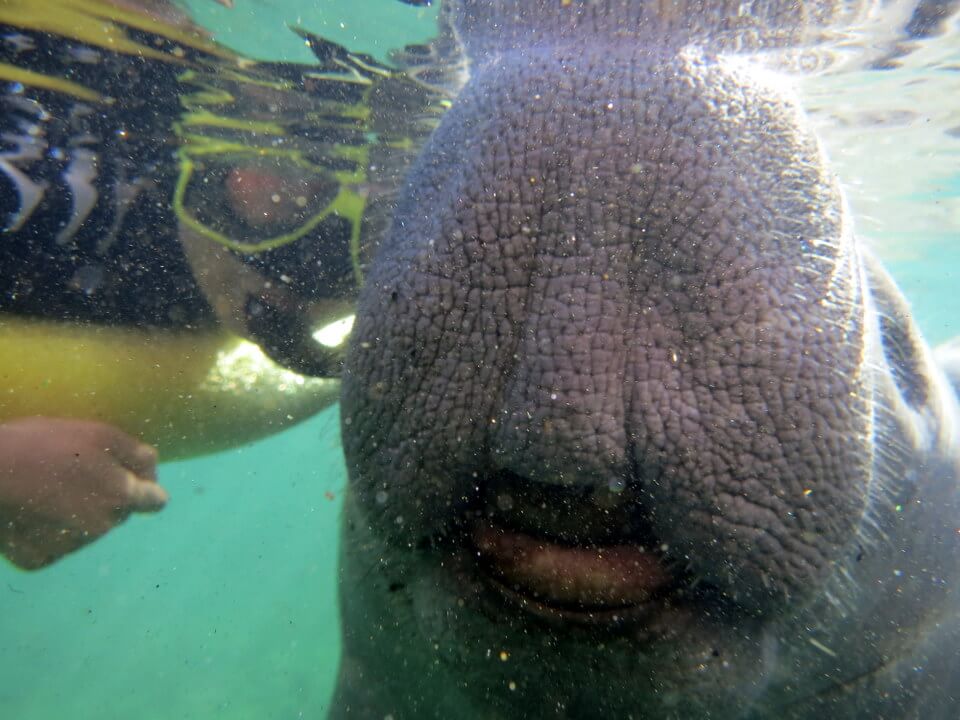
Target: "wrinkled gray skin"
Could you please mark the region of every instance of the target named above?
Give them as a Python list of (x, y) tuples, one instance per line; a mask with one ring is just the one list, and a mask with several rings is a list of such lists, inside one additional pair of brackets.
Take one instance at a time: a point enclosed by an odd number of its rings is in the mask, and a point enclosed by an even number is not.
[[(956, 718), (959, 687), (957, 402), (947, 377), (920, 339), (898, 290), (854, 238), (843, 201), (814, 137), (792, 101), (747, 68), (718, 56), (726, 41), (705, 11), (664, 18), (642, 5), (607, 0), (589, 5), (527, 2), (507, 18), (494, 3), (455, 5), (450, 16), (471, 61), (470, 79), (415, 165), (360, 302), (342, 395), (344, 445), (350, 476), (342, 555), (343, 664), (332, 716), (370, 718)], [(668, 596), (614, 614), (536, 612), (489, 581), (469, 537), (476, 518), (517, 524), (541, 537), (577, 544), (628, 542), (658, 548), (676, 583)], [(752, 33), (756, 43), (791, 42), (796, 20), (769, 5), (773, 40)]]

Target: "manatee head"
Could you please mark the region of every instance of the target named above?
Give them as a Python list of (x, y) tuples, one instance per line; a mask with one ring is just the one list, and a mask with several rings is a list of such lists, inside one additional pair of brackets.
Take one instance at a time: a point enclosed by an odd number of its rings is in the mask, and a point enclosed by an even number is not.
[(601, 711), (667, 718), (710, 709), (719, 717), (730, 716), (762, 686), (779, 638), (770, 629), (794, 618), (855, 562), (870, 515), (875, 449), (872, 372), (865, 321), (864, 273), (838, 188), (801, 111), (776, 83), (716, 43), (694, 42), (710, 18), (689, 12), (661, 17), (649, 4), (610, 2), (525, 4), (509, 18), (498, 3), (460, 3), (448, 11), (470, 60), (470, 79), (411, 170), (391, 225), (361, 297), (344, 381), (342, 416), (350, 484), (345, 541), (346, 675), (360, 636), (375, 638), (382, 662), (412, 699), (440, 684), (452, 708), (462, 698), (493, 711), (578, 717)]

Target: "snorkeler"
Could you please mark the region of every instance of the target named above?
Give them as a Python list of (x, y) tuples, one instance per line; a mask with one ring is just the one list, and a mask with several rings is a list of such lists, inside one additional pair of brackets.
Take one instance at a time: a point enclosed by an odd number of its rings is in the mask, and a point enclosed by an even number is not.
[[(134, 512), (152, 512), (163, 508), (169, 495), (156, 481), (157, 450), (111, 424), (89, 419), (35, 415), (10, 419), (0, 424), (0, 552), (19, 568), (37, 570), (103, 535)], [(37, 361), (28, 348), (10, 346), (23, 339), (10, 326), (19, 325), (24, 314), (17, 304), (19, 282), (30, 286), (36, 278), (20, 271), (23, 261), (44, 265), (40, 257), (27, 257), (35, 247), (29, 242), (42, 232), (36, 226), (32, 237), (22, 235), (28, 242), (8, 243), (21, 258), (4, 257), (0, 260), (8, 289), (0, 306), (5, 356), (18, 355), (30, 363)], [(22, 212), (31, 189), (39, 189), (48, 183), (34, 181), (17, 164), (16, 152), (4, 152), (0, 165), (13, 191), (5, 187), (7, 199), (20, 196), (20, 208), (3, 208), (12, 214), (4, 230), (16, 240), (29, 219)], [(3, 100), (3, 127), (39, 128), (24, 117), (33, 108), (46, 118), (42, 97), (16, 78), (11, 76)], [(142, 12), (147, 19), (185, 25), (186, 17), (170, 3), (145, 0), (135, 6), (125, 0), (113, 0), (116, 8)], [(50, 37), (15, 31), (4, 36), (3, 59), (29, 63), (30, 59), (6, 57), (28, 55)], [(32, 397), (43, 393), (23, 386), (21, 369), (0, 361), (5, 368), (5, 390), (16, 398), (19, 390)], [(73, 100), (78, 89), (64, 83), (56, 89), (56, 75), (46, 77), (63, 99)], [(42, 412), (45, 407), (21, 408), (15, 400), (0, 411), (7, 419), (24, 411)], [(75, 50), (76, 61), (94, 61), (96, 55)], [(15, 29), (29, 31), (31, 19), (25, 15)], [(74, 193), (74, 205), (82, 205), (81, 193)], [(42, 328), (44, 323), (31, 320), (32, 329)], [(92, 153), (85, 156), (94, 164), (96, 156)], [(43, 292), (38, 299), (43, 302), (50, 300)], [(51, 148), (51, 155), (62, 153), (58, 148)], [(92, 187), (94, 203), (98, 191)], [(57, 220), (48, 212), (46, 220)], [(91, 11), (105, 9), (91, 5)]]
[[(156, 462), (223, 450), (283, 430), (337, 401), (343, 334), (331, 340), (315, 339), (315, 331), (350, 313), (366, 252), (357, 239), (367, 196), (356, 189), (365, 169), (351, 158), (363, 154), (369, 129), (350, 112), (354, 82), (335, 94), (335, 107), (322, 90), (339, 84), (323, 75), (330, 68), (253, 63), (214, 43), (168, 0), (51, 0), (41, 6), (21, 1), (0, 4), (0, 82), (0, 129), (5, 140), (0, 155), (0, 369), (0, 552), (21, 569), (40, 568), (97, 539), (135, 512), (154, 512), (164, 507), (168, 494), (156, 481)], [(323, 118), (324, 128), (304, 125), (307, 116)], [(304, 90), (306, 73), (321, 73), (310, 82), (313, 94)]]

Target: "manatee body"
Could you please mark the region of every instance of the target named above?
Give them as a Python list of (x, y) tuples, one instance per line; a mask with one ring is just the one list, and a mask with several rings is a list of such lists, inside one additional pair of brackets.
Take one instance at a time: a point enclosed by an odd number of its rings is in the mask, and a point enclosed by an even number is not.
[(445, 30), (470, 76), (413, 167), (361, 298), (343, 383), (342, 423), (350, 483), (344, 518), (342, 572), (344, 651), (334, 717), (612, 718), (955, 718), (960, 684), (958, 402), (945, 366), (957, 367), (955, 350), (936, 360), (921, 339), (898, 289), (856, 239), (833, 175), (795, 102), (731, 50), (792, 45), (845, 18), (831, 5), (763, 4), (763, 16), (738, 17), (735, 4), (456, 2), (444, 8)]

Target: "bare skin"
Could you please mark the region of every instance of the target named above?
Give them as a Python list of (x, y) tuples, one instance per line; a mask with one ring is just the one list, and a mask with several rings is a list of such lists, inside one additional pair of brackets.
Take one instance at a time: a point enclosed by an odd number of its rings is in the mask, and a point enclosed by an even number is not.
[(169, 496), (156, 480), (157, 451), (115, 427), (97, 421), (33, 417), (16, 420), (0, 425), (0, 552), (19, 568), (30, 570), (42, 568), (102, 536), (136, 512), (156, 512), (165, 506)]

